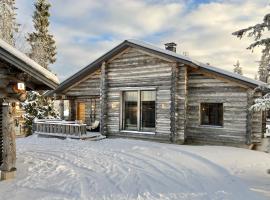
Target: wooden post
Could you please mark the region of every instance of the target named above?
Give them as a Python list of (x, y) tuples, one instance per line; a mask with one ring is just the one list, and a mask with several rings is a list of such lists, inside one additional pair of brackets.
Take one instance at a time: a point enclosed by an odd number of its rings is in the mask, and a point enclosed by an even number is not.
[(64, 100), (59, 100), (59, 105), (60, 111), (59, 109), (60, 113), (60, 117), (63, 121), (64, 119)]
[(69, 120), (72, 121), (76, 120), (76, 103), (74, 99), (70, 99), (69, 101), (70, 103), (69, 104), (70, 110), (69, 108), (70, 112)]
[(14, 178), (15, 177), (16, 167), (16, 148), (14, 127), (14, 123), (13, 116), (14, 110), (11, 106), (10, 103), (6, 103), (4, 102), (2, 106), (3, 120), (2, 118), (3, 138), (3, 153), (2, 151), (3, 158), (3, 162), (1, 166), (1, 180), (5, 180)]
[(100, 86), (101, 84), (100, 97), (100, 104), (101, 108), (100, 121), (100, 133), (103, 135), (107, 135), (106, 121), (107, 111), (107, 80), (106, 75), (107, 77), (106, 70), (106, 64), (107, 63), (103, 62), (101, 68), (101, 79)]
[(246, 138), (246, 144), (249, 145), (252, 143), (252, 120), (253, 122), (252, 117), (252, 111), (251, 111), (248, 109), (252, 106), (253, 102), (254, 92), (253, 90), (248, 90), (247, 93), (247, 122), (246, 129), (247, 133)]

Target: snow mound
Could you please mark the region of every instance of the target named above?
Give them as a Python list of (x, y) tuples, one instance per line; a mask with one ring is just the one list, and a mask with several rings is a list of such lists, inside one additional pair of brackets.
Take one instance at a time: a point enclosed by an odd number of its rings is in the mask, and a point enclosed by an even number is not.
[(209, 146), (185, 146), (124, 139), (107, 139), (97, 142), (73, 140), (64, 140), (33, 137), (28, 138), (18, 139), (18, 172), (17, 179), (9, 182), (0, 182), (0, 199), (7, 200), (25, 200), (29, 199), (46, 200), (70, 199), (91, 200), (110, 200), (114, 199), (121, 200), (209, 200), (228, 199), (237, 200), (242, 199), (249, 200), (269, 199), (270, 192), (269, 176), (266, 172), (270, 165), (270, 154), (229, 147)]

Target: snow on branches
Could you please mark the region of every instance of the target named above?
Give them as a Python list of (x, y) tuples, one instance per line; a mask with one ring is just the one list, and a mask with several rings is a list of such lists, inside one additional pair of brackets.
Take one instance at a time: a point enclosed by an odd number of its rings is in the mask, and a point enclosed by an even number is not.
[(255, 104), (250, 107), (250, 110), (255, 112), (260, 111), (265, 111), (270, 110), (270, 93), (267, 94), (262, 97), (255, 99)]
[(8, 43), (13, 46), (15, 45), (15, 43), (14, 34), (19, 31), (18, 30), (19, 24), (16, 23), (16, 12), (15, 12), (17, 8), (15, 6), (15, 0), (0, 0), (0, 38)]
[[(241, 39), (244, 36), (254, 38), (254, 42), (247, 47), (247, 49), (252, 50), (257, 47), (261, 47), (262, 49), (261, 53), (261, 58), (258, 72), (259, 76), (259, 79), (264, 82), (267, 82), (269, 75), (270, 53), (270, 38), (267, 38), (268, 34), (270, 30), (270, 13), (269, 13), (264, 16), (263, 21), (263, 22), (247, 28), (239, 30), (233, 33), (232, 34)], [(250, 109), (254, 111), (265, 110), (269, 110), (270, 108), (270, 94), (266, 94), (266, 95), (262, 97), (255, 100), (255, 103)], [(269, 90), (265, 93), (269, 93)]]
[(24, 117), (25, 119), (25, 124), (28, 130), (28, 134), (31, 134), (32, 130), (33, 121), (36, 119), (52, 119), (59, 118), (59, 113), (54, 107), (54, 102), (52, 99), (44, 97), (44, 96), (37, 92), (33, 91), (32, 92), (28, 92), (27, 96), (27, 100), (23, 103), (22, 102), (22, 106), (25, 111)]
[(240, 63), (238, 60), (234, 66), (234, 70), (233, 68), (234, 73), (241, 75), (243, 75), (242, 66), (241, 68)]
[[(270, 62), (270, 38), (264, 37), (263, 33), (267, 31), (269, 32), (270, 30), (270, 13), (264, 16), (263, 22), (247, 28), (239, 30), (233, 33), (232, 34), (241, 39), (242, 37), (246, 35), (248, 37), (254, 38), (254, 42), (246, 48), (253, 51), (255, 47), (262, 47), (262, 53), (260, 63), (260, 68), (267, 68)], [(261, 75), (259, 71), (260, 79), (261, 81), (265, 81), (265, 70)]]
[(49, 10), (51, 6), (51, 4), (46, 0), (38, 0), (35, 4), (35, 11), (33, 17), (34, 29), (36, 30), (33, 32), (28, 34), (27, 40), (29, 43), (31, 47), (31, 51), (29, 55), (29, 56), (43, 67), (47, 69), (48, 69), (48, 65), (54, 63), (56, 60), (56, 46), (55, 41), (53, 35), (49, 34), (49, 27), (50, 23), (49, 19), (50, 15)]

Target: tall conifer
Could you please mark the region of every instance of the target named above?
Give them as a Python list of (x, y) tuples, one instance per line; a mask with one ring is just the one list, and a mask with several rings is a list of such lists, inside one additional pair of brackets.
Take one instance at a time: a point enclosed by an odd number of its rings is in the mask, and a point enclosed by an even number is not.
[(0, 38), (8, 43), (13, 46), (15, 46), (15, 43), (14, 34), (19, 31), (18, 30), (19, 25), (16, 22), (16, 13), (15, 0), (0, 0)]
[(46, 0), (38, 0), (35, 4), (35, 10), (33, 17), (34, 29), (36, 30), (28, 35), (27, 41), (29, 42), (31, 49), (29, 56), (38, 63), (45, 68), (48, 69), (48, 66), (56, 61), (56, 46), (55, 41), (53, 37), (54, 36), (49, 33), (49, 26), (50, 24), (49, 19), (50, 15), (49, 10), (51, 6), (51, 4)]

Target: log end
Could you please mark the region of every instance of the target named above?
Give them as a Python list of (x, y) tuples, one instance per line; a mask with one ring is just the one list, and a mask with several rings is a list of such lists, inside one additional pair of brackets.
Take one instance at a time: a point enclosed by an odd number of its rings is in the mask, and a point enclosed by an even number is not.
[(1, 180), (0, 178), (1, 181), (14, 179), (16, 175), (16, 169), (9, 171), (1, 171)]

